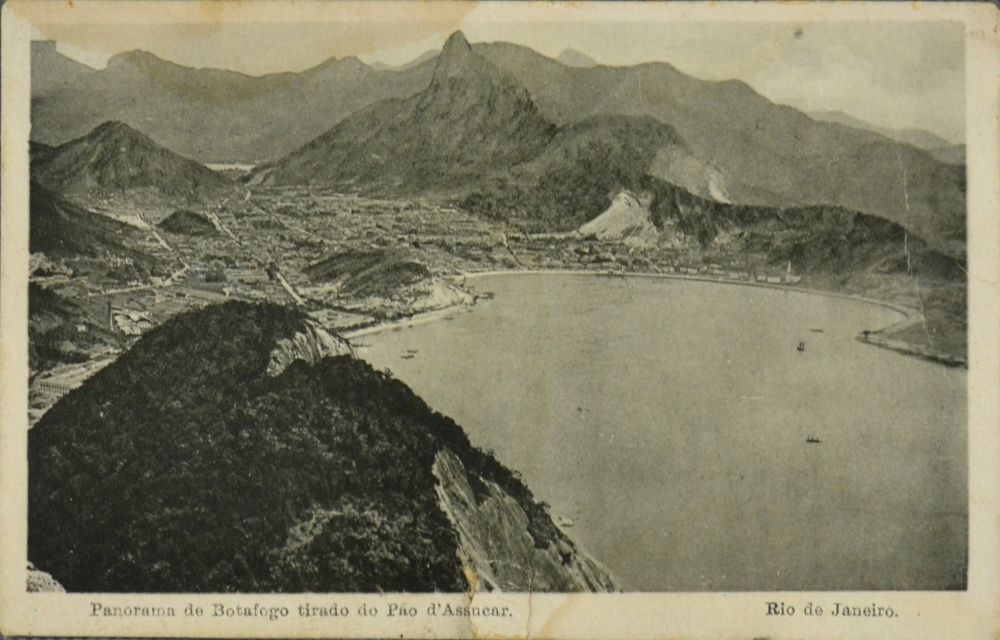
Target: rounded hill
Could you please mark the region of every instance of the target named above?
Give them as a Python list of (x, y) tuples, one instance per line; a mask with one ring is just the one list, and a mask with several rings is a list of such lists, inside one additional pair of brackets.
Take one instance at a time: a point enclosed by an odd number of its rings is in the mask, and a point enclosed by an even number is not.
[(163, 220), (157, 225), (161, 228), (172, 233), (185, 235), (200, 236), (216, 235), (218, 231), (212, 221), (202, 214), (192, 211), (184, 209), (179, 209)]
[[(157, 592), (238, 592), (465, 591), (468, 587), (462, 568), (470, 563), (483, 576), (495, 576), (494, 588), (569, 590), (609, 588), (613, 583), (565, 539), (519, 479), (489, 455), (473, 447), (457, 423), (433, 411), (404, 384), (350, 356), (330, 353), (336, 341), (295, 309), (233, 301), (178, 316), (147, 333), (128, 352), (57, 403), (29, 433), (29, 557), (70, 591)], [(484, 558), (473, 541), (501, 534), (511, 541)]]

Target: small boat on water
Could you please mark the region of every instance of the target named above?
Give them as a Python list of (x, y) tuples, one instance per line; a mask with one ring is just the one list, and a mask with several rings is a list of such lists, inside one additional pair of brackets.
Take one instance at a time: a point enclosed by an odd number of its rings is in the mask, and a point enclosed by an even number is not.
[(806, 440), (807, 443), (820, 443), (821, 441), (820, 439), (814, 436), (808, 436)]
[(799, 341), (797, 347), (796, 347), (798, 351), (803, 352), (805, 349), (805, 344), (803, 341)]
[(405, 353), (400, 356), (403, 359), (412, 359), (416, 356), (415, 355), (410, 353)]

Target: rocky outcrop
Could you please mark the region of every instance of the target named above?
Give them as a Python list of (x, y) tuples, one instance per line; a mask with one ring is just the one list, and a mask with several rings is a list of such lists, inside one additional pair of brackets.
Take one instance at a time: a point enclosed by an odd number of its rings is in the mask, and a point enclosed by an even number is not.
[(470, 484), (465, 467), (459, 458), (447, 448), (437, 454), (433, 468), (440, 506), (451, 522), (459, 537), (459, 554), (470, 589), (478, 591), (549, 592), (606, 592), (620, 590), (615, 580), (605, 568), (582, 551), (562, 533), (546, 547), (539, 548), (529, 532), (528, 516), (515, 499), (506, 493), (495, 483), (483, 480), (487, 495), (477, 497)]
[(730, 203), (724, 176), (716, 167), (700, 159), (684, 146), (678, 145), (666, 145), (658, 151), (649, 168), (649, 174), (681, 187), (695, 195), (724, 203)]
[(27, 571), (26, 588), (28, 592), (65, 592), (65, 588), (48, 573), (39, 570), (30, 562), (27, 563)]
[(627, 191), (622, 191), (616, 195), (610, 206), (600, 215), (578, 229), (581, 235), (607, 241), (619, 241), (632, 246), (651, 246), (656, 244), (659, 238), (659, 233), (651, 219), (648, 198), (641, 198)]
[(312, 321), (306, 321), (303, 329), (296, 333), (292, 337), (279, 340), (271, 352), (266, 374), (273, 376), (279, 376), (294, 360), (302, 360), (311, 364), (323, 358), (341, 355), (348, 355), (353, 354), (350, 345), (345, 341), (332, 335)]
[(411, 314), (424, 313), (457, 306), (470, 305), (475, 303), (475, 296), (456, 285), (437, 278), (433, 278), (410, 286), (406, 292), (407, 311)]

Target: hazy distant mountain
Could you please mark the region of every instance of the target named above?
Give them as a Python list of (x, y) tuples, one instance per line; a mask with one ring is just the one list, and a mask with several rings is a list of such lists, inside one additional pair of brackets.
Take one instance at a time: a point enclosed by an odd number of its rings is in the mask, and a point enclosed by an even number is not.
[(597, 66), (598, 63), (590, 57), (583, 53), (571, 48), (567, 48), (562, 51), (557, 58), (557, 61), (567, 66), (574, 67), (581, 67), (581, 68)]
[(31, 87), (32, 95), (46, 95), (59, 89), (89, 80), (98, 72), (94, 69), (61, 54), (57, 50), (55, 41), (36, 41), (31, 43)]
[(393, 65), (380, 62), (367, 63), (372, 69), (379, 70), (403, 70), (411, 68), (436, 57), (439, 53), (435, 48), (424, 52), (415, 58), (407, 62), (397, 65)]
[(524, 83), (544, 116), (559, 125), (599, 114), (649, 115), (673, 127), (696, 156), (720, 172), (729, 198), (735, 203), (784, 207), (826, 203), (885, 217), (927, 237), (933, 243), (960, 250), (965, 226), (965, 180), (963, 168), (940, 163), (927, 153), (865, 131), (817, 121), (792, 108), (771, 102), (740, 81), (709, 82), (686, 76), (667, 63), (650, 63), (629, 67), (571, 68), (524, 47), (505, 43), (475, 45), (474, 50)]
[(432, 60), (440, 54), (439, 50), (432, 49), (424, 52), (412, 60), (396, 67), (393, 67), (397, 70), (404, 70), (419, 66), (420, 65), (427, 61)]
[(191, 198), (236, 189), (235, 184), (197, 162), (180, 156), (159, 145), (144, 134), (120, 122), (105, 122), (85, 136), (48, 150), (31, 165), (32, 178), (46, 187), (68, 195), (123, 194), (134, 189), (151, 189), (154, 193)]
[(955, 165), (966, 165), (966, 145), (951, 145), (949, 146), (930, 150), (930, 154), (936, 159), (942, 162)]
[(256, 77), (230, 71), (188, 68), (166, 61), (146, 52), (134, 51), (113, 56), (104, 70), (94, 71), (56, 53), (51, 43), (33, 42), (32, 47), (32, 139), (54, 145), (81, 136), (100, 123), (117, 119), (145, 132), (178, 153), (205, 162), (236, 162), (255, 163), (284, 155), (331, 127), (349, 113), (387, 97), (409, 97), (426, 86), (433, 66), (403, 72), (374, 70), (355, 58), (333, 59), (299, 73), (280, 73)]
[(952, 142), (923, 129), (913, 128), (896, 129), (888, 127), (881, 127), (849, 115), (841, 111), (820, 111), (808, 113), (814, 119), (843, 125), (863, 130), (874, 132), (891, 139), (911, 145), (926, 151), (931, 151), (945, 147), (953, 146)]
[[(816, 120), (792, 108), (770, 102), (740, 81), (709, 82), (689, 77), (664, 62), (627, 67), (572, 67), (516, 44), (492, 43), (473, 45), (472, 50), (523, 85), (542, 120), (561, 126), (597, 115), (647, 115), (675, 129), (696, 162), (665, 156), (659, 164), (675, 176), (700, 173), (701, 166), (721, 198), (735, 203), (781, 207), (831, 204), (884, 217), (926, 237), (930, 242), (959, 251), (965, 227), (965, 169), (910, 145), (903, 145), (873, 132)], [(439, 136), (422, 153), (439, 158), (422, 159), (412, 171), (391, 157), (396, 149), (384, 132), (364, 128), (376, 122), (388, 127), (394, 117), (416, 105), (405, 100), (429, 87), (437, 62), (429, 58), (406, 70), (376, 70), (353, 59), (333, 60), (303, 72), (254, 77), (231, 72), (187, 69), (142, 53), (115, 55), (107, 69), (59, 89), (33, 92), (33, 138), (54, 144), (112, 117), (138, 126), (176, 151), (201, 160), (256, 162), (290, 153), (335, 126), (353, 112), (370, 108), (366, 126), (358, 119), (337, 134), (342, 144), (363, 141), (386, 163), (386, 184), (407, 182), (404, 174), (431, 170), (456, 149), (439, 148), (450, 136)], [(340, 175), (367, 181), (366, 172), (378, 173), (378, 157), (351, 157), (344, 151), (342, 168), (302, 168), (316, 177)], [(425, 139), (403, 131), (402, 141), (412, 144)], [(469, 175), (490, 163), (475, 159)], [(435, 131), (448, 132), (448, 122), (440, 121)], [(387, 98), (401, 98), (394, 103), (376, 104)]]
[(555, 128), (541, 116), (526, 89), (519, 82), (473, 52), (462, 34), (458, 31), (449, 38), (437, 59), (431, 80), (424, 90), (408, 99), (383, 101), (357, 112), (300, 149), (273, 164), (260, 168), (252, 180), (272, 184), (322, 183), (352, 188), (378, 188), (407, 193), (438, 188), (450, 190), (466, 182), (476, 181), (493, 172), (503, 170), (536, 156), (555, 134)]

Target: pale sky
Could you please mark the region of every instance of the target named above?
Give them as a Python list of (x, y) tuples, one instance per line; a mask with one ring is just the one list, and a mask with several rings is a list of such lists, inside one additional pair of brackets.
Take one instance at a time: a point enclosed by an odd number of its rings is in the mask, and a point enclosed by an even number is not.
[(529, 12), (506, 5), (451, 3), (436, 6), (432, 14), (423, 2), (396, 6), (390, 15), (374, 20), (354, 14), (309, 22), (291, 21), (229, 23), (217, 19), (209, 24), (120, 22), (96, 26), (67, 21), (36, 27), (35, 37), (57, 40), (61, 52), (99, 69), (112, 54), (140, 48), (185, 66), (231, 69), (255, 75), (281, 71), (299, 71), (333, 57), (356, 55), (366, 62), (403, 63), (430, 49), (438, 49), (451, 32), (460, 28), (471, 42), (506, 41), (524, 45), (553, 58), (566, 48), (575, 48), (602, 64), (623, 65), (662, 60), (695, 77), (713, 80), (736, 78), (746, 82), (769, 99), (807, 111), (838, 110), (880, 126), (925, 129), (957, 143), (965, 140), (965, 104), (963, 24), (955, 22), (712, 22), (588, 19), (561, 6), (533, 6), (531, 22), (522, 19)]

